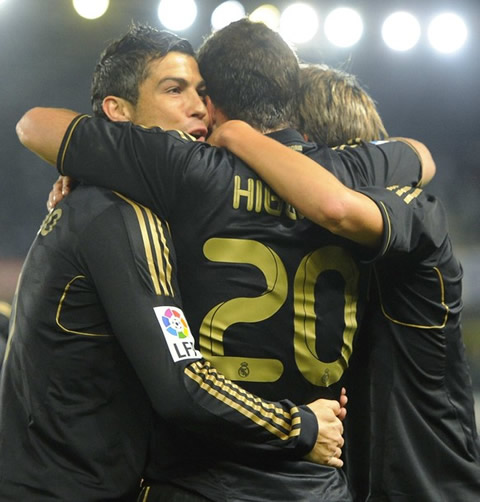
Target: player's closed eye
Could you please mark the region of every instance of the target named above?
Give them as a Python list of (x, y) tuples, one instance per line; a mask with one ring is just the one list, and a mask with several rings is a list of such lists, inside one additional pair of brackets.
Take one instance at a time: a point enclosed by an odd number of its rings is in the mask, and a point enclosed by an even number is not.
[(197, 89), (197, 93), (204, 104), (206, 104), (207, 90), (205, 89)]

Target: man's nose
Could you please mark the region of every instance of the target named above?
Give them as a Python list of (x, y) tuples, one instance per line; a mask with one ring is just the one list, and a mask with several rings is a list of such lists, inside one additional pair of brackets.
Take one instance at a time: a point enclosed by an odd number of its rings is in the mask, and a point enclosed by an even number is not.
[(197, 93), (195, 91), (195, 95), (192, 98), (191, 110), (191, 114), (201, 119), (203, 119), (207, 114), (208, 113), (204, 98)]

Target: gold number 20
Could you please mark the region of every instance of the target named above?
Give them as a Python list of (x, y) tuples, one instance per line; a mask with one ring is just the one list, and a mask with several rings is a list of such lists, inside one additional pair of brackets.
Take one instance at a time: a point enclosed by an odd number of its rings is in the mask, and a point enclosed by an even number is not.
[[(303, 375), (313, 385), (325, 387), (335, 383), (340, 379), (348, 364), (357, 327), (356, 315), (359, 272), (356, 264), (352, 258), (343, 248), (335, 246), (326, 246), (310, 253), (303, 258), (296, 272), (293, 285), (294, 311), (294, 348), (296, 364)], [(239, 322), (246, 323), (260, 322), (273, 316), (286, 301), (288, 289), (288, 279), (284, 264), (278, 255), (269, 247), (257, 241), (241, 239), (212, 238), (204, 244), (204, 254), (209, 260), (217, 262), (249, 264), (258, 268), (264, 276), (267, 287), (261, 295), (256, 297), (238, 297), (218, 304), (209, 311), (203, 320), (200, 330), (200, 348), (204, 357), (212, 362), (228, 379), (255, 382), (274, 382), (282, 376), (284, 369), (283, 363), (279, 360), (270, 358), (255, 358), (224, 355), (223, 335), (228, 327)], [(329, 270), (334, 270), (341, 274), (345, 284), (344, 329), (342, 336), (342, 346), (339, 358), (332, 362), (324, 362), (320, 360), (315, 347), (317, 335), (315, 309), (315, 285), (320, 275)], [(244, 336), (248, 336), (247, 329)]]

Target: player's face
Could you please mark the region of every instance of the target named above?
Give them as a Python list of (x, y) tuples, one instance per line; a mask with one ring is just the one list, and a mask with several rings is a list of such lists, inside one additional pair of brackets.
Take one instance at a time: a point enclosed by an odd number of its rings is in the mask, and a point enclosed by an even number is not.
[(135, 123), (148, 127), (159, 126), (166, 130), (172, 129), (181, 130), (203, 140), (207, 134), (209, 123), (209, 118), (205, 102), (205, 84), (200, 74), (197, 63), (193, 57), (179, 52), (170, 52), (164, 58), (153, 60), (148, 66), (148, 77), (139, 85), (139, 98), (131, 119)]

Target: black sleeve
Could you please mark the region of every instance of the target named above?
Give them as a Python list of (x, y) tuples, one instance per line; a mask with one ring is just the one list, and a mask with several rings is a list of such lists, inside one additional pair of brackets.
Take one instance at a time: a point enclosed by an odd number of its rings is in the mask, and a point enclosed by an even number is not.
[(152, 402), (155, 410), (162, 418), (184, 428), (219, 437), (232, 443), (258, 450), (286, 453), (298, 458), (307, 454), (316, 442), (317, 422), (312, 412), (306, 407), (297, 407), (289, 401), (269, 402), (250, 394), (219, 374), (194, 348), (194, 340), (182, 311), (175, 276), (175, 256), (168, 231), (164, 223), (145, 207), (119, 195), (120, 203), (104, 211), (81, 235), (81, 258), (89, 272), (116, 336), (136, 371)]
[(451, 318), (454, 324), (463, 306), (461, 293), (463, 270), (461, 264), (455, 256), (449, 236), (446, 213), (441, 203), (438, 199), (418, 188), (408, 186), (385, 191), (378, 188), (369, 188), (362, 191), (376, 202), (382, 213), (386, 230), (383, 245), (383, 256), (377, 260), (374, 267), (380, 308), (383, 316), (396, 325), (431, 330), (435, 329), (442, 333)]
[[(127, 122), (112, 122), (98, 118), (93, 118), (83, 115), (75, 118), (70, 125), (61, 144), (57, 160), (57, 168), (62, 175), (68, 175), (85, 183), (104, 187), (117, 191), (153, 209), (158, 216), (167, 220), (171, 217), (169, 212), (177, 203), (173, 178), (181, 176), (180, 172), (194, 155), (197, 163), (202, 161), (202, 155), (198, 155), (198, 151), (209, 150), (210, 146), (201, 142), (197, 142), (191, 137), (180, 131), (164, 131), (159, 128), (146, 128)], [(209, 165), (206, 158), (204, 164)]]
[(419, 188), (408, 186), (387, 189), (376, 187), (366, 187), (358, 190), (372, 199), (377, 205), (381, 211), (384, 223), (384, 233), (380, 256), (399, 257), (408, 255), (411, 263), (425, 262), (429, 256), (433, 256), (434, 251), (440, 248), (447, 237), (447, 219), (442, 203), (435, 197)]
[(350, 174), (349, 178), (341, 180), (347, 185), (352, 188), (371, 186), (387, 187), (394, 186), (417, 185), (422, 178), (422, 168), (420, 159), (416, 151), (407, 143), (395, 140), (367, 143), (363, 142), (353, 145), (345, 145), (336, 149)]

